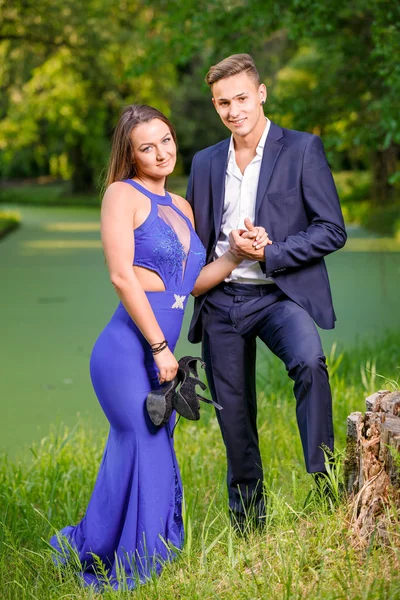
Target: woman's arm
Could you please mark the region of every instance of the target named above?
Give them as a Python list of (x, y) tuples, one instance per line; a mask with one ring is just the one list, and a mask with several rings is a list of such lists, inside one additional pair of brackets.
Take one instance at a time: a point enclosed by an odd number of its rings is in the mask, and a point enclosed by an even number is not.
[(244, 260), (235, 256), (229, 250), (222, 255), (222, 256), (205, 266), (201, 271), (196, 281), (191, 294), (196, 297), (203, 294), (220, 283), (229, 276), (236, 267)]
[[(122, 182), (115, 182), (108, 187), (103, 199), (101, 213), (101, 234), (103, 247), (111, 281), (123, 305), (150, 345), (162, 342), (165, 337), (157, 321), (147, 297), (133, 270), (134, 246), (133, 224), (135, 211), (131, 188)], [(176, 374), (178, 365), (170, 350), (167, 348), (154, 356), (154, 359), (160, 372), (160, 382), (172, 380)]]
[[(205, 266), (201, 271), (195, 283), (192, 293), (195, 297), (203, 294), (220, 283), (229, 276), (234, 269), (242, 262), (243, 257), (238, 257), (228, 250), (222, 256)], [(254, 227), (247, 218), (248, 226), (248, 231), (244, 230), (238, 230), (238, 234), (242, 235), (246, 238), (254, 239), (253, 245), (258, 248), (262, 248), (270, 242), (264, 228), (260, 227)], [(171, 194), (177, 206), (189, 219), (194, 227), (194, 220), (192, 208), (188, 202), (175, 194)]]

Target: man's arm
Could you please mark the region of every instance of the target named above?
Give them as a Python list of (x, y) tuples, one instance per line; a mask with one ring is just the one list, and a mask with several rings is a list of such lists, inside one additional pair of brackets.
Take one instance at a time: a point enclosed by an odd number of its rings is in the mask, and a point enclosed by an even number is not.
[(302, 177), (302, 186), (304, 206), (310, 223), (306, 230), (289, 236), (282, 242), (274, 242), (264, 248), (265, 262), (261, 262), (260, 266), (268, 277), (291, 268), (299, 268), (344, 246), (347, 237), (339, 201), (332, 175), (325, 156), (322, 142), (318, 136), (312, 136), (305, 149), (303, 160)]

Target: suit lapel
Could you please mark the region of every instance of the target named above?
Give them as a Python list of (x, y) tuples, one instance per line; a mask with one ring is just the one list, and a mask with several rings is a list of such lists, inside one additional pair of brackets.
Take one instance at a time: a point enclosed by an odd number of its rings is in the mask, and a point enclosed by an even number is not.
[(227, 160), (227, 158), (230, 140), (229, 138), (223, 142), (211, 159), (211, 175), (212, 197), (214, 221), (216, 240), (218, 239), (221, 227), (225, 189), (225, 183)]
[(283, 135), (282, 129), (272, 122), (265, 143), (260, 172), (256, 200), (255, 220), (257, 223), (257, 218), (259, 209), (267, 191), (268, 185), (279, 155), (282, 149), (283, 145), (279, 140)]

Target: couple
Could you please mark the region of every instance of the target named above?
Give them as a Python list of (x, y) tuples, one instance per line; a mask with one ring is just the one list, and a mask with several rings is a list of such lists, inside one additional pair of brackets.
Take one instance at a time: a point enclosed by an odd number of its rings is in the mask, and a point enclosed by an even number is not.
[(202, 342), (207, 377), (213, 399), (224, 408), (217, 415), (227, 453), (230, 517), (240, 530), (250, 518), (261, 526), (265, 513), (262, 485), (263, 477), (256, 421), (257, 410), (255, 382), (256, 340), (257, 336), (283, 361), (294, 384), (297, 417), (307, 471), (324, 475), (324, 446), (333, 450), (331, 395), (324, 354), (314, 322), (323, 328), (333, 328), (335, 320), (324, 256), (344, 246), (346, 234), (336, 191), (320, 139), (314, 135), (283, 129), (265, 118), (263, 109), (267, 91), (249, 54), (232, 55), (211, 68), (206, 76), (215, 109), (232, 136), (194, 156), (186, 200), (165, 190), (166, 177), (172, 173), (176, 159), (175, 131), (167, 118), (154, 108), (134, 105), (125, 109), (115, 130), (101, 217), (102, 241), (112, 283), (121, 301), (93, 348), (90, 367), (94, 389), (111, 427), (95, 487), (84, 519), (76, 526), (68, 526), (51, 539), (59, 562), (67, 561), (71, 546), (79, 555), (84, 583), (101, 587), (103, 582), (94, 555), (100, 558), (113, 588), (124, 585), (130, 588), (161, 571), (163, 562), (173, 557), (173, 549), (183, 547), (182, 488), (171, 435), (174, 416), (166, 427), (156, 429), (146, 413), (145, 400), (150, 390), (175, 377), (178, 365), (173, 352), (180, 330), (185, 306), (190, 292), (197, 298), (188, 339)]

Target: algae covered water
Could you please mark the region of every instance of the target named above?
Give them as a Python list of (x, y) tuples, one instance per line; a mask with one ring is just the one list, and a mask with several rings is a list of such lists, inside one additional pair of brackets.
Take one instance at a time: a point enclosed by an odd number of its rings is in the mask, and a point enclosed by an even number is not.
[[(3, 417), (0, 423), (0, 448), (14, 455), (33, 440), (47, 435), (50, 424), (65, 423), (73, 426), (79, 413), (92, 420), (94, 425), (106, 423), (91, 386), (88, 364), (92, 346), (117, 305), (118, 299), (110, 283), (101, 247), (98, 210), (86, 208), (53, 208), (22, 207), (21, 211), (23, 220), (21, 228), (0, 242), (0, 266), (1, 282), (0, 305), (0, 403)], [(335, 330), (321, 333), (326, 353), (335, 342), (345, 348), (359, 340), (377, 338), (389, 329), (400, 329), (400, 242), (371, 236), (359, 230), (349, 228), (349, 242), (344, 249), (328, 257), (327, 261), (338, 322)], [(182, 333), (175, 355), (192, 354), (199, 355), (200, 347), (191, 344), (185, 339), (191, 313), (191, 303), (187, 309)]]

